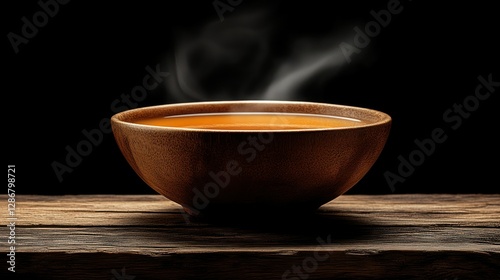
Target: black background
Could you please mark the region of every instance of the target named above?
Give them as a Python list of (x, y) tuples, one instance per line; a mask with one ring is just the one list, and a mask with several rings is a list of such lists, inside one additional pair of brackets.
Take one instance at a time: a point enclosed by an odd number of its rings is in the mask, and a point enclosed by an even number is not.
[[(36, 1), (8, 1), (3, 7), (4, 33), (4, 112), (6, 127), (3, 135), (7, 164), (16, 164), (17, 194), (154, 193), (133, 172), (120, 153), (111, 134), (106, 134), (102, 142), (70, 173), (65, 174), (60, 183), (50, 165), (55, 161), (65, 163), (66, 146), (74, 147), (84, 138), (81, 131), (95, 129), (103, 118), (111, 118), (110, 104), (123, 93), (129, 93), (133, 87), (142, 83), (146, 67), (160, 64), (163, 70), (176, 74), (167, 64), (181, 31), (198, 31), (210, 21), (230, 26), (233, 19), (255, 10), (270, 12), (270, 20), (258, 23), (264, 26), (277, 26), (269, 42), (271, 49), (270, 56), (286, 58), (291, 42), (298, 38), (354, 37), (353, 26), (364, 28), (365, 23), (373, 20), (370, 10), (386, 9), (388, 1), (304, 1), (244, 1), (232, 11), (224, 14), (225, 20), (221, 23), (211, 1), (164, 1), (162, 5), (152, 1), (103, 3), (99, 1), (72, 1), (59, 7), (59, 12), (26, 43), (19, 46), (19, 51), (16, 55), (7, 36), (10, 32), (21, 34), (22, 16), (30, 19), (40, 8)], [(498, 89), (454, 131), (442, 118), (445, 111), (474, 93), (479, 75), (486, 77), (492, 72), (493, 80), (500, 81), (498, 70), (498, 13), (492, 5), (475, 1), (442, 3), (415, 0), (401, 2), (404, 11), (392, 17), (390, 24), (381, 31), (361, 53), (352, 55), (353, 62), (304, 86), (299, 96), (294, 99), (368, 107), (386, 112), (393, 117), (393, 127), (386, 148), (372, 170), (349, 193), (392, 193), (384, 177), (384, 171), (397, 172), (399, 154), (405, 157), (416, 148), (413, 140), (430, 137), (432, 129), (439, 127), (445, 129), (449, 139), (436, 147), (436, 151), (403, 182), (395, 185), (395, 193), (497, 193), (498, 141), (495, 132), (498, 128)], [(163, 84), (151, 93), (139, 106), (178, 102)], [(212, 80), (216, 87), (239, 78), (228, 70), (217, 74)], [(241, 93), (226, 99), (245, 99)]]

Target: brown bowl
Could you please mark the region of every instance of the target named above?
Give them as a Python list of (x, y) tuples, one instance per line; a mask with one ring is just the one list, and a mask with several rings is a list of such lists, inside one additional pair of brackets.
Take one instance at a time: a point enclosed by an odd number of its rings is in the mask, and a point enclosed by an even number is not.
[[(368, 172), (381, 153), (388, 137), (392, 118), (385, 113), (366, 108), (329, 104), (293, 101), (212, 101), (162, 105), (133, 109), (115, 114), (111, 120), (113, 132), (117, 143), (126, 160), (142, 180), (158, 193), (183, 206), (186, 211), (192, 215), (213, 212), (237, 213), (243, 211), (313, 211), (349, 190)], [(365, 124), (355, 127), (283, 130), (223, 130), (156, 126), (133, 123), (140, 118), (201, 113), (217, 113), (221, 112), (270, 112), (315, 114), (337, 116), (362, 120)], [(259, 145), (250, 145), (251, 141), (260, 141)]]

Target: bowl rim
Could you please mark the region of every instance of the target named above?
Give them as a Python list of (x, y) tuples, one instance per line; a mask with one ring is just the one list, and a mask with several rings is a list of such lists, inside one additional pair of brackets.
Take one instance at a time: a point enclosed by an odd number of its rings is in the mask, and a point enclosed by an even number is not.
[[(215, 133), (257, 133), (261, 132), (268, 133), (286, 133), (341, 130), (348, 130), (365, 129), (363, 128), (385, 125), (390, 125), (392, 122), (392, 117), (387, 113), (374, 109), (356, 106), (331, 103), (327, 103), (307, 101), (292, 101), (270, 100), (235, 100), (217, 101), (196, 101), (154, 105), (129, 109), (114, 114), (111, 118), (111, 124), (120, 124), (137, 128), (146, 128), (161, 131), (208, 132)], [(173, 127), (152, 125), (135, 123), (131, 121), (122, 120), (132, 114), (142, 111), (154, 111), (159, 109), (163, 109), (179, 107), (200, 106), (209, 105), (230, 105), (232, 104), (244, 105), (246, 104), (251, 105), (266, 104), (289, 105), (321, 106), (339, 109), (343, 109), (363, 112), (374, 116), (378, 116), (379, 120), (367, 123), (357, 126), (318, 128), (294, 129), (262, 129), (258, 130), (242, 129), (219, 129), (201, 128)], [(323, 115), (319, 113), (310, 113), (317, 115)], [(351, 118), (344, 116), (338, 116), (340, 117)]]

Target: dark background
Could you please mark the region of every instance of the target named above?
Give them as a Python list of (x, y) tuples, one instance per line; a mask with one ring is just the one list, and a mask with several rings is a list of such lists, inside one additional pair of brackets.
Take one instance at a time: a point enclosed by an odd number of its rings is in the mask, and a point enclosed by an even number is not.
[[(311, 43), (306, 51), (315, 54), (314, 42), (320, 42), (324, 49), (325, 39), (330, 39), (333, 51), (344, 38), (354, 38), (354, 26), (362, 28), (373, 19), (369, 11), (386, 9), (388, 1), (244, 1), (232, 11), (224, 13), (225, 20), (221, 23), (211, 1), (169, 1), (161, 5), (152, 1), (103, 3), (99, 1), (72, 1), (59, 7), (59, 12), (26, 43), (19, 46), (19, 51), (16, 55), (7, 36), (10, 32), (21, 34), (23, 16), (31, 20), (34, 13), (42, 9), (35, 1), (8, 1), (3, 7), (4, 35), (4, 113), (6, 125), (3, 136), (7, 164), (16, 164), (17, 183), (16, 188), (18, 194), (147, 193), (154, 193), (133, 172), (120, 153), (111, 134), (105, 134), (102, 142), (70, 173), (65, 173), (60, 183), (51, 166), (55, 160), (64, 164), (67, 146), (75, 147), (84, 137), (81, 131), (98, 128), (100, 120), (111, 117), (110, 104), (122, 94), (129, 94), (133, 87), (141, 84), (148, 65), (154, 68), (158, 64), (175, 79), (176, 71), (169, 62), (179, 41), (179, 35), (189, 31), (196, 38), (209, 21), (219, 24), (223, 30), (230, 29), (235, 20), (255, 11), (268, 12), (265, 20), (254, 19), (250, 28), (255, 34), (270, 28), (273, 32), (261, 38), (269, 47), (264, 66), (251, 74), (257, 74), (251, 84), (268, 79), (273, 65), (286, 61), (296, 40), (305, 38)], [(446, 142), (437, 145), (435, 152), (402, 183), (395, 184), (395, 193), (498, 193), (497, 175), (498, 139), (495, 133), (498, 128), (498, 89), (473, 112), (456, 131), (442, 119), (445, 111), (474, 93), (480, 75), (486, 78), (491, 72), (495, 81), (500, 81), (497, 10), (491, 5), (474, 1), (446, 3), (416, 1), (401, 1), (403, 9), (361, 52), (352, 56), (352, 63), (319, 73), (301, 87), (298, 95), (289, 99), (332, 103), (368, 107), (386, 112), (393, 117), (393, 126), (386, 148), (372, 170), (349, 193), (392, 193), (384, 177), (386, 171), (397, 172), (399, 154), (405, 157), (416, 148), (413, 140), (428, 138), (434, 128), (442, 127), (448, 135)], [(215, 68), (201, 84), (210, 89), (234, 89), (235, 95), (228, 94), (225, 99), (246, 99), (245, 89), (238, 87), (240, 79), (249, 81), (248, 64), (255, 63), (251, 55), (235, 68)], [(164, 83), (149, 94), (139, 107), (160, 104), (197, 100), (187, 98), (179, 100)], [(203, 100), (223, 99), (208, 93)], [(199, 62), (199, 69), (213, 69)]]

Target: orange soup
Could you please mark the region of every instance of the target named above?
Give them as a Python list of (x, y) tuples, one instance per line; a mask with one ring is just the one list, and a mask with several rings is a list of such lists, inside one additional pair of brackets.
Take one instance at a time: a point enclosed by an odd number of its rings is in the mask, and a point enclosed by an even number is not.
[(163, 117), (147, 118), (135, 121), (136, 123), (156, 126), (173, 127), (200, 129), (223, 130), (292, 130), (315, 129), (360, 126), (367, 123), (360, 120), (349, 118), (325, 115), (309, 114), (287, 113), (251, 112), (246, 112), (236, 113), (233, 112), (229, 113), (217, 113), (195, 114), (176, 115)]

